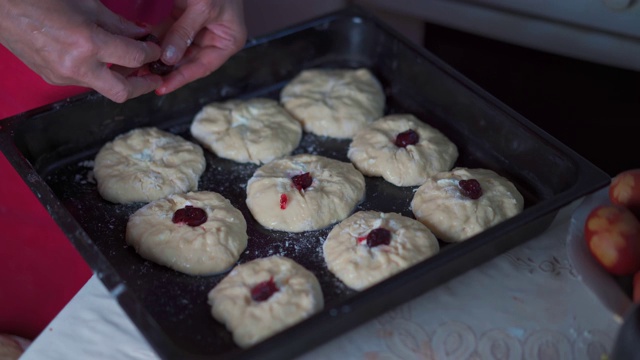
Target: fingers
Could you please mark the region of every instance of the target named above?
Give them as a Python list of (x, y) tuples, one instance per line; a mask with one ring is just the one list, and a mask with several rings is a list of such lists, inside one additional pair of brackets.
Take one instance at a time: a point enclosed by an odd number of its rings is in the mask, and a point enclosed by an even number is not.
[(96, 56), (98, 60), (104, 63), (113, 64), (131, 68), (137, 68), (156, 60), (160, 57), (161, 51), (159, 46), (148, 41), (139, 41), (122, 36), (114, 35), (98, 28), (95, 35), (99, 45)]
[(96, 64), (94, 69), (90, 71), (90, 75), (85, 77), (85, 85), (95, 90), (106, 97), (115, 102), (122, 103), (128, 100), (153, 91), (162, 85), (162, 77), (150, 73), (140, 76), (127, 76), (137, 69), (148, 63), (159, 59), (161, 52), (160, 46), (148, 41), (140, 41), (112, 33), (98, 26), (92, 34), (97, 45)]
[(246, 40), (246, 32), (241, 29), (231, 36), (220, 36), (221, 33), (215, 33), (208, 31), (204, 31), (199, 34), (191, 47), (176, 69), (164, 78), (164, 82), (162, 86), (155, 91), (159, 95), (163, 95), (171, 92), (183, 86), (187, 83), (206, 76), (216, 70), (221, 66), (232, 56), (243, 47)]
[(96, 72), (96, 76), (89, 80), (87, 85), (111, 100), (118, 103), (122, 103), (129, 99), (148, 93), (154, 90), (163, 83), (160, 76), (151, 74), (140, 76), (125, 77), (111, 70), (105, 66)]
[[(157, 94), (162, 95), (173, 91), (192, 81), (204, 77), (217, 69), (243, 46), (246, 39), (246, 30), (243, 19), (242, 2), (238, 0), (216, 1), (203, 1), (186, 2), (178, 7), (184, 10), (166, 33), (163, 42), (163, 51), (153, 43), (137, 41), (132, 39), (146, 35), (148, 31), (116, 15), (104, 7), (99, 9), (97, 38), (98, 48), (97, 59), (101, 62), (114, 65), (111, 70), (103, 70), (99, 77), (103, 83), (92, 87), (110, 99), (120, 102), (155, 89)], [(113, 71), (117, 69), (128, 68), (137, 69), (160, 58), (165, 64), (178, 66), (162, 79), (154, 75), (131, 77), (126, 77)], [(123, 74), (129, 73), (124, 69)]]
[(163, 95), (171, 92), (183, 86), (192, 81), (206, 76), (224, 64), (236, 51), (214, 47), (200, 48), (194, 47), (188, 57), (183, 59), (183, 63), (168, 75), (164, 77), (164, 83), (156, 90), (156, 94)]
[[(227, 13), (219, 21), (202, 28), (193, 39), (193, 44), (184, 55), (173, 72), (165, 77), (163, 85), (155, 91), (159, 95), (166, 94), (175, 90), (190, 82), (208, 75), (218, 68), (245, 45), (247, 34), (242, 16), (242, 1), (232, 1)], [(165, 39), (164, 45), (169, 44)], [(181, 18), (185, 18), (184, 13)]]
[(209, 11), (206, 7), (198, 6), (192, 6), (187, 8), (183, 14), (179, 18), (171, 27), (167, 33), (163, 42), (164, 46), (164, 51), (161, 59), (165, 64), (175, 65), (182, 57), (186, 50), (192, 43), (196, 35), (203, 26), (208, 17)]
[(246, 30), (243, 28), (236, 30), (223, 28), (219, 28), (214, 31), (201, 31), (196, 37), (193, 43), (201, 47), (217, 47), (222, 49), (226, 49), (234, 53), (242, 49), (245, 44), (247, 35), (246, 34)]
[(128, 99), (134, 98), (144, 94), (150, 93), (159, 87), (162, 83), (162, 79), (160, 76), (152, 74), (141, 76), (135, 76), (126, 78), (127, 83), (130, 90), (128, 92)]
[(97, 25), (109, 32), (118, 35), (131, 38), (139, 38), (145, 35), (150, 31), (147, 28), (139, 26), (123, 17), (118, 15), (110, 10), (99, 2), (95, 5), (98, 6), (97, 11), (97, 17), (96, 21)]

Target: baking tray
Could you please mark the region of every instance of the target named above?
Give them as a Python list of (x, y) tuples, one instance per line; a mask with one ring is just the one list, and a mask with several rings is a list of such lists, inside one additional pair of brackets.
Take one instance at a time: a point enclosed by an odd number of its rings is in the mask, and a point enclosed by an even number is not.
[[(146, 95), (119, 105), (95, 93), (75, 97), (6, 119), (0, 126), (0, 148), (84, 258), (159, 355), (164, 358), (197, 359), (257, 358), (280, 359), (293, 357), (343, 333), (545, 231), (561, 207), (610, 183), (608, 175), (478, 87), (432, 54), (410, 42), (360, 8), (350, 7), (264, 37), (250, 40), (245, 48), (212, 75), (165, 96)], [(239, 262), (274, 254), (289, 256), (314, 272), (320, 281), (325, 298), (324, 311), (244, 351), (233, 344), (230, 333), (210, 316), (206, 293), (225, 276), (188, 276), (143, 260), (123, 241), (127, 217), (144, 204), (118, 205), (101, 200), (91, 175), (92, 161), (99, 148), (117, 135), (141, 126), (156, 126), (190, 139), (189, 123), (202, 106), (212, 101), (263, 96), (277, 99), (280, 89), (304, 68), (367, 67), (382, 81), (387, 97), (385, 114), (409, 112), (445, 133), (459, 148), (458, 166), (489, 168), (512, 180), (525, 197), (525, 211), (461, 244), (443, 245), (439, 254), (359, 294), (345, 287), (327, 269), (322, 258), (322, 243), (329, 229), (297, 234), (265, 230), (254, 221), (245, 204), (245, 184), (257, 166), (220, 159), (207, 152), (207, 168), (198, 188), (221, 193), (243, 212), (248, 224), (249, 244)], [(379, 178), (366, 178), (366, 199), (355, 210), (395, 211), (412, 217), (409, 206), (415, 187), (398, 188)], [(312, 152), (346, 161), (348, 142), (305, 134), (295, 153)]]

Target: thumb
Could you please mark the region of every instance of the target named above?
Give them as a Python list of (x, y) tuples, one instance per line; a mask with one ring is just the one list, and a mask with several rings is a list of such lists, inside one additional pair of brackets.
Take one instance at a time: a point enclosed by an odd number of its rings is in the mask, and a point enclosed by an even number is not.
[(183, 56), (186, 50), (192, 43), (196, 35), (203, 26), (207, 17), (206, 12), (198, 10), (197, 7), (189, 7), (175, 23), (171, 27), (166, 34), (163, 41), (163, 45), (164, 51), (161, 59), (165, 64), (175, 65)]

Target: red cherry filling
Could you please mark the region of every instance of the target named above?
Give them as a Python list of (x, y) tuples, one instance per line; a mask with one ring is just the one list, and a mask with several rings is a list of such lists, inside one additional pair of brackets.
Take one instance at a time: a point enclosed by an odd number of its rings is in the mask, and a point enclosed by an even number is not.
[(367, 235), (366, 240), (367, 245), (371, 248), (381, 245), (389, 245), (391, 240), (391, 233), (389, 230), (382, 228), (378, 228), (373, 230)]
[(267, 281), (262, 282), (254, 286), (251, 290), (251, 296), (254, 301), (262, 302), (268, 299), (275, 293), (280, 290), (279, 289), (273, 280), (273, 276)]
[(295, 188), (300, 191), (307, 189), (312, 184), (313, 180), (309, 172), (306, 173), (294, 176), (291, 179)]
[(147, 41), (154, 43), (160, 46), (161, 44), (160, 40), (154, 35), (153, 34), (149, 34), (145, 36), (139, 39), (139, 40), (144, 42)]
[(483, 192), (480, 183), (475, 179), (471, 179), (467, 180), (460, 180), (458, 184), (462, 195), (471, 199), (477, 199), (482, 196)]
[(419, 137), (418, 133), (411, 129), (408, 130), (397, 135), (395, 141), (395, 145), (403, 148), (409, 145), (414, 145), (419, 142)]
[(158, 60), (148, 64), (149, 71), (154, 74), (162, 76), (166, 75), (172, 71), (174, 67), (175, 66), (166, 64), (160, 60)]
[(280, 199), (280, 209), (285, 210), (287, 206), (288, 198), (286, 194), (281, 194)]
[(207, 215), (206, 211), (200, 208), (195, 207), (188, 205), (183, 208), (176, 210), (172, 218), (172, 222), (178, 224), (183, 223), (189, 226), (193, 227), (201, 225), (207, 221)]
[[(157, 60), (148, 64), (148, 68), (151, 73), (163, 76), (169, 73), (173, 70), (174, 66), (165, 64), (161, 60)], [(152, 34), (148, 34), (140, 39), (140, 41), (146, 41), (154, 43), (160, 46), (161, 44), (160, 40), (156, 36)]]

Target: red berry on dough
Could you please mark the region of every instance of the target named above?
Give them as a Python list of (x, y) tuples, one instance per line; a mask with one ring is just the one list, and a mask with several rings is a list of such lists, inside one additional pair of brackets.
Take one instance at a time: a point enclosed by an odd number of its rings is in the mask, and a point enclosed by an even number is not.
[(207, 221), (207, 215), (206, 211), (200, 208), (195, 207), (188, 205), (183, 208), (176, 210), (172, 218), (172, 222), (178, 224), (186, 224), (192, 227), (199, 226)]
[(294, 176), (291, 179), (295, 188), (300, 191), (307, 189), (312, 184), (313, 180), (309, 172), (306, 173)]
[(367, 235), (366, 242), (370, 248), (375, 247), (381, 245), (389, 245), (391, 240), (391, 233), (389, 230), (382, 228), (378, 228), (373, 230)]
[(408, 130), (397, 135), (395, 141), (395, 145), (403, 148), (409, 145), (414, 145), (418, 143), (419, 141), (419, 137), (418, 133), (411, 129)]
[(254, 301), (262, 302), (268, 299), (275, 293), (280, 290), (279, 289), (273, 280), (273, 277), (268, 280), (260, 283), (254, 286), (251, 290), (251, 296)]
[(468, 180), (460, 180), (458, 184), (460, 189), (461, 194), (471, 199), (477, 199), (481, 197), (483, 193), (480, 183), (475, 179), (470, 179)]
[(280, 199), (280, 209), (285, 210), (287, 206), (288, 198), (286, 194), (281, 194)]

